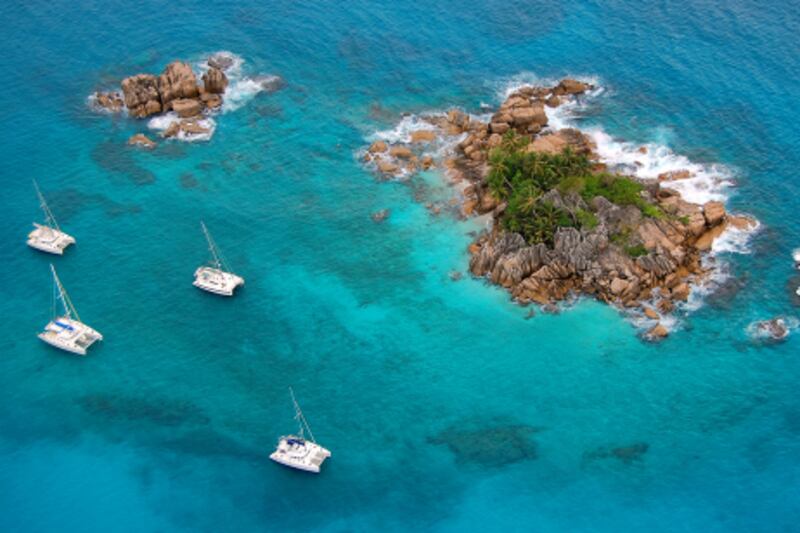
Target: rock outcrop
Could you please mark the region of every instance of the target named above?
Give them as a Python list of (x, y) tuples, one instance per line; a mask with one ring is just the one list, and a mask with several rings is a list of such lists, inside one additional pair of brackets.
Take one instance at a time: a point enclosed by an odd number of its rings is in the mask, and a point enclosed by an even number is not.
[(202, 77), (205, 92), (215, 94), (223, 94), (228, 85), (228, 79), (222, 70), (211, 66), (209, 69)]
[(176, 99), (171, 102), (172, 109), (177, 113), (179, 117), (184, 118), (194, 117), (200, 115), (203, 107), (200, 101), (194, 99), (183, 98), (179, 99)]
[(771, 319), (753, 322), (747, 328), (748, 332), (753, 340), (757, 342), (777, 342), (785, 340), (789, 335), (798, 325), (797, 319), (793, 317), (775, 317)]
[(199, 91), (196, 77), (190, 65), (180, 61), (174, 61), (166, 67), (158, 79), (158, 86), (162, 107), (164, 111), (172, 109), (172, 101), (179, 99), (191, 99), (199, 97)]
[(113, 91), (111, 92), (96, 92), (94, 96), (94, 105), (102, 109), (112, 112), (119, 112), (124, 108), (125, 104), (121, 93)]
[(163, 108), (159, 91), (159, 85), (157, 76), (149, 74), (140, 74), (123, 79), (121, 87), (124, 97), (124, 101), (130, 115), (139, 118), (145, 117), (162, 112)]
[(134, 135), (128, 139), (127, 144), (133, 146), (140, 146), (147, 149), (151, 149), (156, 147), (156, 143), (145, 135), (140, 133)]
[[(227, 76), (221, 69), (211, 66), (202, 79), (204, 85), (200, 86), (190, 64), (176, 60), (167, 66), (160, 75), (139, 74), (125, 78), (121, 83), (122, 101), (132, 117), (141, 118), (173, 110), (182, 118), (197, 116), (207, 109), (216, 109), (222, 106), (222, 97), (228, 84)], [(111, 108), (115, 104), (109, 95), (114, 93), (98, 93), (96, 100), (100, 106)], [(222, 64), (225, 56), (221, 56), (213, 63)]]
[(163, 135), (165, 138), (180, 137), (182, 133), (184, 136), (193, 137), (210, 134), (212, 130), (196, 119), (183, 119), (183, 120), (172, 122), (168, 128), (164, 131)]

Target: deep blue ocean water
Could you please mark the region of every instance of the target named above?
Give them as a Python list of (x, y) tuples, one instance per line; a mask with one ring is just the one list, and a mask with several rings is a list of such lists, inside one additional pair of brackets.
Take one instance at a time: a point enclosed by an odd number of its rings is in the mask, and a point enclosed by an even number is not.
[[(799, 243), (800, 11), (788, 3), (708, 2), (307, 2), (19, 2), (3, 6), (0, 39), (3, 205), (0, 214), (0, 313), (6, 325), (0, 348), (0, 531), (471, 531), (797, 531), (800, 520), (800, 360), (796, 335), (779, 345), (753, 344), (744, 330), (754, 320), (799, 313), (790, 253)], [(435, 171), (407, 183), (379, 182), (356, 158), (374, 132), (393, 128), (403, 113), (495, 104), (508, 80), (530, 77), (594, 76), (606, 89), (585, 121), (632, 142), (660, 142), (698, 162), (724, 164), (736, 174), (728, 206), (755, 215), (763, 225), (745, 253), (724, 258), (736, 279), (690, 314), (663, 344), (645, 344), (628, 321), (608, 307), (586, 300), (556, 316), (539, 314), (532, 320), (501, 291), (469, 277), (451, 282), (449, 271), (465, 271), (474, 222), (430, 214), (423, 204), (450, 194)], [(94, 113), (85, 98), (137, 71), (159, 72), (173, 58), (197, 62), (216, 50), (234, 51), (248, 74), (280, 74), (288, 86), (217, 117), (217, 131), (209, 143), (166, 142), (150, 153), (124, 146), (130, 134), (147, 131), (146, 122)], [(79, 243), (54, 262), (83, 319), (106, 336), (84, 359), (57, 352), (34, 338), (51, 312), (50, 258), (24, 247), (31, 221), (41, 219), (30, 179), (37, 178), (61, 224)], [(319, 440), (334, 453), (319, 477), (290, 471), (267, 460), (277, 436), (294, 429), (287, 387), (292, 384)], [(204, 220), (247, 287), (232, 300), (211, 297), (191, 287), (192, 272), (207, 256), (198, 220)], [(641, 443), (649, 446), (638, 461), (602, 457), (602, 450)], [(369, 214), (391, 208), (389, 221), (374, 225)]]

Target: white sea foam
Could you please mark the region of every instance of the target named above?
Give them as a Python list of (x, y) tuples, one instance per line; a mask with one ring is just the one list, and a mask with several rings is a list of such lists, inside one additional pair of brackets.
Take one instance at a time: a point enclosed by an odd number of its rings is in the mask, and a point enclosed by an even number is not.
[(403, 116), (401, 120), (391, 129), (378, 131), (371, 136), (371, 140), (382, 140), (388, 143), (410, 143), (412, 132), (424, 130), (430, 130), (435, 128), (429, 121), (422, 118), (422, 116), (436, 117), (445, 115), (441, 112), (435, 111), (433, 112), (423, 113), (422, 115), (410, 114)]
[[(452, 157), (456, 145), (466, 138), (467, 133), (449, 134), (437, 126), (438, 122), (447, 118), (447, 112), (436, 110), (404, 115), (392, 129), (380, 130), (365, 138), (369, 141), (381, 140), (389, 144), (407, 144), (420, 156), (430, 156), (439, 161)], [(433, 141), (420, 144), (410, 144), (412, 139), (412, 133), (426, 130), (432, 130), (438, 133)], [(465, 113), (470, 117), (470, 121), (488, 122), (492, 114), (475, 114)], [(398, 179), (407, 179), (412, 173), (400, 165), (401, 169), (394, 178)], [(355, 153), (357, 158), (363, 159), (367, 150), (361, 150)], [(457, 185), (457, 188), (464, 188), (466, 184)], [(370, 163), (369, 167), (374, 167), (374, 163)]]
[[(209, 133), (197, 134), (189, 134), (183, 131), (179, 131), (175, 138), (179, 140), (190, 142), (208, 141), (212, 137), (216, 127), (216, 123), (211, 117), (205, 117), (196, 121), (198, 125), (209, 130)], [(157, 131), (162, 135), (172, 124), (181, 120), (175, 112), (169, 112), (152, 118), (148, 122), (148, 128), (152, 130)]]
[(148, 122), (148, 129), (155, 130), (161, 132), (165, 131), (173, 122), (177, 122), (179, 118), (177, 114), (173, 112), (170, 112), (165, 114), (156, 116), (152, 118)]
[[(511, 77), (500, 80), (495, 86), (496, 99), (499, 103), (505, 100), (514, 93), (522, 88), (530, 86), (545, 87), (554, 87), (560, 82), (560, 78), (543, 78), (530, 71), (525, 71)], [(595, 87), (585, 96), (596, 96), (605, 91), (602, 82), (597, 76), (579, 75), (570, 75), (563, 77), (573, 79), (587, 83)]]
[(245, 60), (240, 56), (232, 52), (224, 50), (205, 55), (202, 59), (194, 64), (199, 78), (209, 69), (208, 58), (214, 56), (227, 58), (231, 64), (224, 71), (228, 79), (228, 85), (223, 95), (222, 113), (234, 111), (245, 105), (261, 92), (270, 92), (278, 89), (284, 81), (278, 76), (267, 74), (248, 76), (244, 74)]
[(748, 254), (752, 252), (749, 246), (750, 241), (755, 233), (761, 228), (760, 222), (756, 221), (754, 226), (749, 229), (741, 229), (729, 224), (723, 232), (712, 244), (712, 252), (716, 255), (722, 253), (727, 253)]
[(550, 128), (554, 130), (569, 127), (581, 129), (585, 133), (595, 142), (601, 161), (610, 167), (644, 180), (657, 180), (658, 176), (666, 173), (685, 170), (691, 173), (691, 178), (669, 181), (667, 186), (678, 191), (686, 201), (701, 204), (711, 200), (724, 201), (728, 198), (729, 190), (734, 184), (733, 171), (725, 165), (695, 163), (685, 156), (677, 153), (667, 146), (658, 142), (634, 143), (614, 138), (600, 126), (580, 127), (576, 120), (595, 99), (606, 92), (602, 87), (597, 87), (584, 96), (567, 100), (557, 108), (545, 108)]

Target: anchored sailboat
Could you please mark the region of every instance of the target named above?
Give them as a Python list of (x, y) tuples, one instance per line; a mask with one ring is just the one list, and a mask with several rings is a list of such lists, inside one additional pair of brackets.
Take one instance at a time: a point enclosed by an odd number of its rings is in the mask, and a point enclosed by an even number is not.
[(53, 254), (62, 255), (64, 250), (71, 244), (76, 242), (74, 238), (61, 230), (56, 221), (54, 216), (46, 202), (35, 180), (33, 182), (40, 204), (45, 216), (45, 224), (34, 223), (35, 229), (29, 233), (27, 243), (31, 247), (41, 251)]
[(235, 289), (239, 286), (244, 285), (244, 279), (241, 277), (229, 271), (229, 268), (222, 257), (220, 252), (203, 222), (201, 222), (202, 229), (207, 241), (211, 255), (211, 260), (208, 265), (201, 266), (195, 272), (195, 279), (193, 285), (203, 290), (213, 293), (226, 296), (232, 296)]
[[(79, 316), (66, 291), (60, 281), (52, 264), (50, 265), (54, 284), (52, 319), (38, 336), (43, 341), (57, 348), (81, 355), (86, 355), (86, 350), (95, 342), (103, 339), (102, 334), (81, 322)], [(57, 312), (57, 301), (61, 303), (63, 310), (63, 314), (59, 316)]]
[[(272, 460), (289, 467), (319, 474), (323, 461), (331, 456), (331, 452), (316, 443), (310, 428), (295, 398), (292, 388), (289, 389), (295, 412), (295, 417), (299, 425), (298, 435), (280, 436), (276, 450), (269, 456)], [(309, 440), (304, 436), (307, 430)]]

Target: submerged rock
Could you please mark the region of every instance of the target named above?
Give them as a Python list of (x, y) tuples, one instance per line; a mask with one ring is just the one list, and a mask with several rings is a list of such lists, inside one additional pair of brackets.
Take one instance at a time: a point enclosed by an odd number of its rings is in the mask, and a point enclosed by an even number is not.
[(214, 54), (208, 58), (207, 63), (210, 67), (218, 69), (224, 71), (230, 68), (234, 64), (235, 60), (234, 56), (232, 54), (225, 52), (219, 52)]
[(748, 326), (747, 330), (752, 339), (756, 341), (774, 341), (772, 342), (782, 341), (788, 337), (791, 331), (797, 327), (798, 323), (797, 319), (790, 317), (776, 317), (771, 319), (753, 322)]
[(274, 75), (267, 75), (265, 76), (259, 76), (255, 78), (256, 83), (260, 85), (264, 91), (269, 92), (274, 92), (280, 90), (286, 86), (286, 82), (282, 77)]
[(644, 442), (639, 442), (628, 445), (616, 447), (601, 447), (584, 454), (584, 460), (593, 460), (613, 458), (618, 460), (626, 464), (630, 464), (641, 460), (643, 456), (649, 449), (649, 444)]
[(537, 444), (530, 439), (530, 435), (536, 432), (537, 428), (519, 424), (500, 425), (474, 429), (462, 429), (458, 426), (449, 428), (435, 436), (428, 439), (431, 444), (444, 445), (455, 455), (457, 461), (461, 463), (473, 463), (486, 467), (500, 467), (526, 460), (537, 459)]
[(388, 218), (391, 213), (389, 209), (383, 209), (376, 212), (372, 213), (371, 218), (374, 222), (378, 223), (382, 222)]
[(128, 139), (127, 144), (134, 146), (140, 146), (144, 148), (151, 149), (155, 147), (156, 143), (143, 134), (139, 133), (134, 135)]
[(94, 96), (94, 105), (99, 108), (112, 112), (121, 112), (125, 105), (121, 92), (112, 91), (110, 92), (96, 92)]

